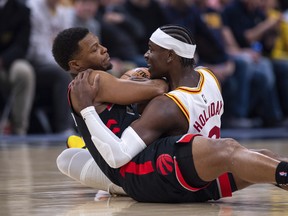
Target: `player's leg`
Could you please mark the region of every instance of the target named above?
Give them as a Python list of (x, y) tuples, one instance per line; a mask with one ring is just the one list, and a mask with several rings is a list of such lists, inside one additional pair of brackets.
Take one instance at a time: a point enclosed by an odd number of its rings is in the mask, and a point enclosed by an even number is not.
[[(288, 162), (288, 159), (279, 155), (275, 153), (270, 150), (266, 149), (249, 149), (251, 150), (265, 155), (278, 160), (283, 161), (284, 161)], [(288, 190), (288, 186), (286, 185), (280, 185), (276, 184), (275, 186), (285, 190)]]
[(246, 185), (239, 185), (239, 182), (256, 183), (271, 183), (275, 184), (277, 178), (277, 184), (287, 184), (287, 177), (281, 175), (287, 173), (288, 166), (286, 162), (281, 162), (278, 160), (248, 149), (242, 146), (236, 141), (232, 139), (220, 139), (214, 140), (198, 136), (194, 138), (192, 148), (193, 157), (196, 170), (200, 178), (205, 181), (211, 181), (226, 172), (231, 172), (236, 179), (237, 188), (240, 189)]
[(9, 80), (12, 86), (13, 101), (12, 104), (12, 129), (14, 134), (24, 135), (28, 132), (30, 114), (32, 106), (34, 100), (35, 86), (35, 75), (33, 67), (30, 63), (25, 60), (17, 60), (13, 62), (13, 63), (10, 69), (9, 76)]
[(249, 149), (249, 150), (257, 152), (265, 155), (272, 158), (276, 159), (280, 161), (284, 161), (288, 162), (288, 159), (275, 153), (268, 149)]
[(127, 195), (122, 188), (112, 183), (104, 174), (96, 163), (91, 155), (88, 150), (75, 148), (65, 149), (58, 157), (57, 160), (57, 164), (58, 168), (62, 173), (86, 186), (101, 190), (107, 191), (112, 194)]

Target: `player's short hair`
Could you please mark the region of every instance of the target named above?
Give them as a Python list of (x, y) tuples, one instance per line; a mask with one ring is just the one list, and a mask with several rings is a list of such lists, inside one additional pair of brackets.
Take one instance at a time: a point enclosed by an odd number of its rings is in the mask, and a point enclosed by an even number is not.
[(86, 28), (78, 27), (72, 27), (74, 28), (69, 28), (62, 31), (58, 33), (54, 40), (52, 49), (52, 53), (56, 62), (60, 65), (59, 66), (63, 68), (64, 70), (69, 71), (69, 64), (68, 66), (69, 61), (73, 59), (73, 56), (79, 52), (79, 41), (81, 41), (89, 32), (90, 31)]
[[(181, 41), (185, 43), (195, 45), (195, 41), (194, 40), (191, 32), (187, 29), (183, 27), (175, 25), (165, 25), (159, 28), (161, 29), (161, 30), (172, 37)], [(181, 57), (181, 63), (184, 67), (191, 66), (195, 67), (195, 62), (194, 58), (192, 59)]]

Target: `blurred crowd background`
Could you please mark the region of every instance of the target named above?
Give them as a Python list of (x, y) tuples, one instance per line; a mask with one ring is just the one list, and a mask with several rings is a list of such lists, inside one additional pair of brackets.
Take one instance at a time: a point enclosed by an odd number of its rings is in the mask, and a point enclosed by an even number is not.
[(197, 46), (196, 55), (197, 65), (209, 67), (220, 81), (225, 102), (222, 128), (288, 127), (288, 0), (283, 0), (0, 0), (0, 134), (11, 135), (21, 135), (43, 133), (72, 134), (75, 130), (74, 125), (66, 98), (68, 84), (71, 80), (69, 73), (63, 70), (55, 63), (51, 51), (53, 41), (58, 32), (67, 28), (77, 26), (86, 27), (99, 37), (101, 43), (107, 48), (114, 66), (110, 73), (118, 77), (127, 70), (137, 67), (145, 67), (146, 63), (143, 56), (147, 49), (150, 35), (159, 27), (166, 24), (176, 24), (184, 26), (190, 30), (194, 36)]

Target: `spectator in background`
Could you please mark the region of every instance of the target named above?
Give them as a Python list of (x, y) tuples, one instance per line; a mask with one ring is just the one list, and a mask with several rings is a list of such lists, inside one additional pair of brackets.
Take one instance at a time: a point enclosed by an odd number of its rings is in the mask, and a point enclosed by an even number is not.
[[(139, 67), (143, 67), (147, 66), (143, 53), (141, 53), (137, 45), (138, 40), (142, 38), (145, 32), (144, 27), (141, 22), (136, 19), (132, 16), (130, 14), (126, 9), (124, 5), (125, 1), (123, 0), (100, 0), (101, 4), (98, 19), (101, 15), (101, 19), (104, 24), (113, 26), (126, 35), (129, 44), (133, 45), (134, 53), (122, 55), (122, 59), (125, 60), (130, 61), (134, 63)], [(127, 43), (123, 46), (127, 47)]]
[(144, 54), (147, 50), (147, 45), (149, 41), (149, 39), (152, 33), (160, 26), (167, 24), (168, 22), (165, 16), (161, 6), (157, 1), (153, 0), (126, 0), (125, 4), (124, 5), (127, 10), (132, 17), (133, 17), (141, 23), (144, 29), (144, 33), (141, 38), (138, 38), (137, 43), (137, 44), (139, 48), (139, 52), (144, 55)]
[[(101, 42), (104, 41), (108, 48), (111, 55), (111, 61), (113, 65), (113, 69), (109, 71), (109, 72), (117, 77), (121, 77), (122, 73), (126, 71), (136, 67), (137, 65), (131, 61), (127, 60), (130, 56), (137, 56), (136, 47), (127, 35), (120, 29), (112, 24), (104, 22), (102, 18), (102, 14), (103, 13), (99, 12), (100, 2), (99, 0), (74, 0), (74, 9), (72, 15), (72, 26), (77, 27), (84, 27), (97, 36)], [(95, 15), (97, 18), (96, 20)]]
[(64, 133), (71, 134), (73, 131), (73, 121), (71, 117), (69, 107), (66, 99), (67, 93), (67, 87), (72, 78), (61, 68), (55, 62), (51, 51), (54, 38), (59, 32), (71, 26), (71, 10), (58, 4), (60, 0), (27, 0), (27, 5), (30, 7), (32, 15), (32, 33), (28, 56), (34, 66), (36, 73), (36, 102), (35, 106), (41, 106), (48, 107), (47, 111), (53, 133)]
[(212, 15), (205, 12), (208, 12), (207, 7), (207, 1), (202, 1), (168, 0), (163, 7), (166, 15), (170, 23), (181, 25), (189, 29), (194, 35), (198, 47), (196, 51), (198, 55), (198, 60), (197, 64), (206, 66), (212, 69), (213, 72), (221, 83), (223, 90), (224, 101), (227, 101), (225, 108), (225, 113), (223, 121), (223, 127), (253, 127), (254, 125), (253, 121), (247, 118), (249, 105), (248, 101), (249, 89), (242, 89), (246, 84), (248, 71), (246, 63), (240, 60), (238, 61), (229, 58), (228, 54), (226, 52), (225, 45), (221, 30), (221, 18), (213, 16), (217, 20), (205, 19), (205, 15)]
[(276, 32), (279, 31), (279, 34), (276, 35), (275, 42), (272, 47), (271, 52), (270, 54), (272, 59), (283, 60), (288, 59), (288, 7), (288, 2), (287, 0), (287, 5), (285, 9), (284, 4), (277, 4), (277, 0), (266, 0), (265, 7), (266, 15), (272, 18), (276, 18), (281, 15), (281, 19), (279, 24), (279, 28), (280, 29), (276, 28)]
[(229, 56), (226, 48), (225, 39), (223, 33), (223, 25), (221, 15), (222, 2), (218, 0), (196, 0), (194, 3), (201, 15), (201, 19), (207, 26), (218, 42), (220, 42), (223, 50), (225, 50), (222, 56), (218, 55), (216, 50), (211, 47), (211, 39), (209, 40), (206, 35), (199, 34), (199, 38), (207, 38), (207, 42), (201, 44), (202, 46), (198, 49), (203, 49), (213, 54), (208, 59), (201, 56), (199, 64), (207, 66), (212, 69), (212, 70), (222, 85), (222, 92), (224, 99), (226, 102), (225, 109), (225, 113), (222, 120), (223, 124), (223, 127), (228, 127), (245, 128), (258, 126), (259, 123), (249, 118), (249, 97), (251, 93), (249, 88), (246, 87), (250, 85), (250, 68), (247, 62), (241, 59), (234, 59)]
[(281, 105), (284, 116), (288, 121), (288, 59), (288, 14), (287, 8), (284, 8), (283, 4), (279, 4), (277, 0), (263, 0), (264, 8), (264, 12), (268, 19), (279, 21), (279, 23), (273, 28), (272, 28), (264, 34), (264, 51), (269, 58), (271, 58), (274, 68), (277, 82), (277, 86)]
[(227, 60), (227, 56), (224, 48), (220, 41), (217, 40), (203, 20), (199, 11), (195, 6), (193, 1), (181, 0), (168, 0), (166, 5), (163, 8), (167, 22), (183, 26), (187, 28), (191, 31), (194, 36), (198, 46), (197, 50), (198, 60), (200, 60), (210, 64), (214, 64), (218, 62)]
[[(260, 22), (266, 18), (259, 9), (259, 5), (261, 5), (261, 0), (234, 0), (225, 7), (222, 13), (226, 40), (229, 43), (228, 46), (229, 53), (235, 58), (240, 58), (248, 62), (252, 68), (251, 79), (252, 79), (251, 84), (252, 91), (251, 100), (251, 115), (256, 116), (260, 116), (263, 121), (263, 126), (269, 127), (281, 125), (281, 122), (283, 115), (280, 105), (278, 95), (276, 89), (276, 82), (272, 64), (270, 60), (262, 55), (262, 44), (260, 43), (261, 33), (259, 32), (260, 26), (256, 27), (258, 24), (261, 25), (261, 31), (277, 24), (274, 22)], [(227, 35), (233, 35), (233, 40), (227, 39)], [(260, 89), (259, 86), (265, 87)]]
[(60, 0), (60, 4), (67, 7), (72, 7), (73, 5), (73, 0)]
[(286, 12), (288, 12), (288, 1), (286, 0), (278, 0), (280, 10)]
[(74, 0), (74, 5), (73, 3), (74, 9), (72, 15), (72, 26), (79, 27), (84, 27), (94, 34), (100, 39), (101, 31), (101, 25), (99, 21), (93, 18), (98, 13), (98, 10), (100, 5), (99, 0)]
[[(31, 26), (30, 23), (30, 10), (23, 4), (16, 1), (18, 0), (2, 0), (0, 3), (0, 89), (5, 101), (6, 105), (11, 105), (11, 134), (24, 135), (28, 132), (30, 113), (34, 98), (35, 78), (33, 67), (30, 64), (25, 58), (29, 44)], [(5, 122), (1, 122), (1, 126), (4, 127)]]

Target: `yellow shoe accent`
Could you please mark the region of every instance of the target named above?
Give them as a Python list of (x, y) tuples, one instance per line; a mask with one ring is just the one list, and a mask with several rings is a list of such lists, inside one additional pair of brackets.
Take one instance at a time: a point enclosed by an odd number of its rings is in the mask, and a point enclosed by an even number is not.
[(69, 136), (66, 142), (67, 147), (70, 148), (81, 148), (86, 149), (86, 146), (84, 140), (83, 141), (82, 137), (74, 135), (70, 135), (72, 136)]

